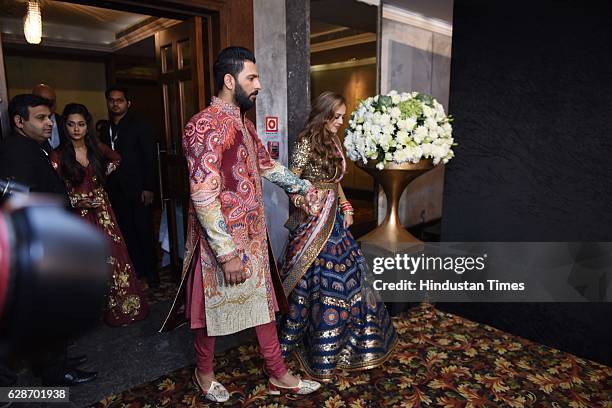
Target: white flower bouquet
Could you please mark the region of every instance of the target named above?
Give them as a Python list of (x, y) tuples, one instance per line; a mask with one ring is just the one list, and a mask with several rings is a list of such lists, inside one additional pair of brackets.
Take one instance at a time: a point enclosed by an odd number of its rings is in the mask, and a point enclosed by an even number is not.
[(443, 106), (432, 97), (418, 92), (402, 93), (393, 90), (386, 95), (379, 95), (362, 100), (351, 116), (345, 134), (344, 145), (350, 159), (356, 162), (361, 161), (365, 164), (370, 160), (375, 161), (377, 169), (383, 169), (387, 163), (416, 163), (423, 159), (433, 159), (433, 164), (446, 163), (455, 156), (451, 147), (455, 146), (452, 136), (452, 117), (446, 115)]

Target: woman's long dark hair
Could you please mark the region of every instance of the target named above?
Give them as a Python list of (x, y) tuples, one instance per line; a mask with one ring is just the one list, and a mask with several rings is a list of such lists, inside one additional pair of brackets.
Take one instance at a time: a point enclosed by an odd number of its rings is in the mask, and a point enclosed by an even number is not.
[(98, 147), (98, 142), (94, 132), (92, 116), (84, 105), (76, 103), (71, 103), (65, 106), (60, 121), (60, 144), (57, 150), (60, 160), (60, 167), (61, 173), (65, 180), (73, 187), (77, 187), (83, 182), (85, 175), (85, 169), (76, 159), (75, 150), (70, 137), (66, 128), (68, 117), (74, 114), (80, 114), (84, 118), (87, 125), (87, 131), (84, 137), (84, 141), (87, 148), (87, 157), (99, 184), (102, 185), (105, 180), (106, 159)]
[(337, 153), (330, 133), (325, 126), (327, 122), (333, 118), (336, 110), (341, 106), (346, 104), (345, 98), (341, 95), (330, 91), (322, 92), (313, 102), (307, 123), (298, 136), (298, 140), (305, 138), (310, 140), (312, 148), (311, 153), (311, 158), (320, 160), (323, 169), (326, 173), (334, 175), (336, 166), (340, 164), (341, 160)]

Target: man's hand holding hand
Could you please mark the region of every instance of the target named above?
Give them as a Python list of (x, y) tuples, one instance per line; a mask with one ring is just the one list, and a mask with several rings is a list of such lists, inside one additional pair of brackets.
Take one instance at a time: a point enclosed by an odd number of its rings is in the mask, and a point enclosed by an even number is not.
[(306, 193), (304, 198), (305, 202), (304, 203), (304, 211), (314, 216), (318, 214), (319, 211), (320, 193), (317, 189), (313, 188)]
[(226, 284), (231, 285), (244, 283), (248, 277), (248, 275), (245, 266), (241, 259), (237, 255), (226, 262), (222, 264)]

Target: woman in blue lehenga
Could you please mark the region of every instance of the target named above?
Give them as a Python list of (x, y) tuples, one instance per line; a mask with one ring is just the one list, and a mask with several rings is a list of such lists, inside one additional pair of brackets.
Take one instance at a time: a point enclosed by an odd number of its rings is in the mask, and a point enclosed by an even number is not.
[(384, 303), (378, 301), (375, 290), (366, 281), (367, 264), (348, 228), (353, 222), (353, 209), (343, 193), (340, 182), (345, 172), (345, 160), (336, 133), (342, 125), (346, 111), (346, 104), (343, 96), (330, 92), (325, 92), (315, 99), (306, 126), (299, 136), (290, 160), (290, 169), (299, 176), (312, 182), (320, 192), (319, 208), (306, 210), (301, 196), (292, 197), (293, 209), (286, 226), (291, 231), (281, 271), (284, 289), (289, 301), (289, 312), (281, 322), (280, 340), (282, 352), (286, 356), (293, 352), (310, 376), (323, 380), (333, 378), (337, 369), (352, 370), (373, 368), (383, 363), (391, 354), (397, 340), (397, 335)]

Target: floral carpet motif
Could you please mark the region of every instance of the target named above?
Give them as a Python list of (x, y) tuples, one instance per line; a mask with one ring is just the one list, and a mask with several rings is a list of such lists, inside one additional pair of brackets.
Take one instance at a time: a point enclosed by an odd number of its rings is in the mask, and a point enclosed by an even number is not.
[[(340, 372), (335, 380), (322, 386), (320, 391), (305, 397), (290, 396), (272, 397), (266, 394), (266, 378), (261, 371), (262, 363), (256, 343), (249, 343), (216, 356), (217, 379), (226, 386), (231, 394), (230, 400), (221, 406), (234, 407), (315, 407), (341, 408), (376, 407), (429, 407), (462, 408), (493, 407), (612, 408), (612, 368), (562, 352), (438, 310), (430, 305), (422, 305), (393, 320), (399, 336), (399, 343), (391, 359), (382, 366), (372, 370), (357, 372)], [(97, 408), (110, 407), (141, 408), (148, 407), (201, 407), (210, 405), (190, 382), (193, 366), (184, 368), (120, 394), (110, 396), (92, 406)], [(289, 361), (292, 371), (301, 372), (296, 361)]]
[(150, 288), (144, 279), (140, 281), (147, 301), (150, 304), (164, 301), (174, 299), (178, 286), (172, 274), (172, 271), (168, 268), (159, 269), (159, 274), (160, 284), (158, 288)]

